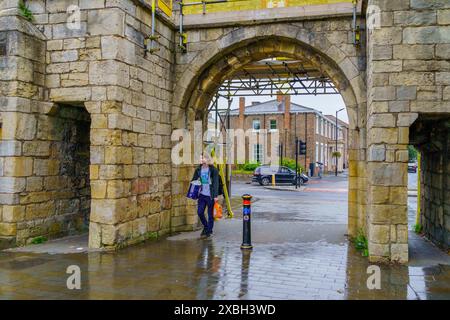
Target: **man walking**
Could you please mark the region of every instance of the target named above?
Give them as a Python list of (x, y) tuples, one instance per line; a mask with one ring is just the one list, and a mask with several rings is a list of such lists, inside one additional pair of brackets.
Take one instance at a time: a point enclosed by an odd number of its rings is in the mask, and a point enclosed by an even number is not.
[[(200, 159), (200, 165), (196, 169), (193, 176), (192, 181), (199, 180), (201, 183), (201, 187), (198, 202), (198, 210), (197, 212), (200, 220), (203, 226), (203, 230), (201, 234), (201, 238), (210, 238), (213, 232), (214, 220), (213, 214), (215, 201), (218, 201), (219, 185), (219, 172), (208, 160), (204, 155)], [(208, 210), (207, 219), (205, 217), (205, 207)]]

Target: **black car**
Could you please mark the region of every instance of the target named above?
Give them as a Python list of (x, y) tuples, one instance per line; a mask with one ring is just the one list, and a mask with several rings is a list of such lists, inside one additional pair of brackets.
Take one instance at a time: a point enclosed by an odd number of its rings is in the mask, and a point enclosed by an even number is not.
[[(294, 170), (283, 166), (276, 167), (266, 166), (259, 166), (254, 172), (252, 180), (253, 181), (265, 186), (272, 184), (272, 176), (275, 175), (275, 180), (276, 184), (280, 184), (287, 183), (295, 185), (295, 179), (296, 175)], [(310, 179), (304, 174), (299, 174), (299, 185), (302, 184), (307, 183)]]

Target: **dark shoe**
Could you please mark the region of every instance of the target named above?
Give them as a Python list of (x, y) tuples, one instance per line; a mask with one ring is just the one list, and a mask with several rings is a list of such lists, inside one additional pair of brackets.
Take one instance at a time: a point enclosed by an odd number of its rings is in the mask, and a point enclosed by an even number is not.
[(207, 233), (204, 238), (207, 239), (213, 238), (212, 237), (212, 231), (211, 233)]
[(202, 239), (206, 237), (207, 233), (207, 230), (205, 229), (203, 229), (200, 235), (200, 239), (201, 237)]

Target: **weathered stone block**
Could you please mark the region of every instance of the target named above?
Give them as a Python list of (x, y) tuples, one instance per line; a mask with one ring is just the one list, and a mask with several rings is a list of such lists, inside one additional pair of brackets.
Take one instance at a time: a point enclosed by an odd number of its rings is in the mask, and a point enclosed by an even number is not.
[(369, 139), (370, 143), (377, 144), (396, 144), (398, 140), (398, 129), (396, 128), (371, 128), (369, 132)]
[(447, 0), (435, 0), (431, 1), (427, 0), (411, 0), (411, 9), (437, 9), (450, 8), (450, 2), (449, 4)]
[(91, 186), (91, 198), (96, 199), (102, 199), (106, 198), (107, 185), (107, 181), (103, 180), (96, 180), (92, 181), (92, 179), (90, 184)]
[(85, 37), (87, 35), (86, 30), (87, 26), (86, 22), (80, 22), (79, 28), (69, 28), (67, 23), (56, 24), (52, 25), (53, 35), (53, 39), (79, 38)]
[(429, 44), (450, 43), (450, 26), (430, 26), (426, 27), (422, 27), (406, 28), (403, 31), (403, 39), (404, 43), (409, 44)]
[(24, 177), (32, 175), (33, 165), (33, 158), (29, 157), (5, 157), (4, 160), (4, 176), (17, 177)]
[(76, 102), (89, 101), (91, 97), (91, 88), (87, 87), (73, 87), (69, 88), (55, 88), (50, 90), (50, 100), (57, 102)]
[(369, 149), (369, 156), (368, 160), (371, 161), (385, 161), (386, 159), (386, 149), (384, 145), (371, 145)]
[(13, 223), (20, 221), (22, 221), (25, 217), (25, 207), (20, 205), (13, 206), (3, 205), (2, 222)]
[(90, 35), (112, 35), (116, 34), (122, 36), (124, 35), (125, 19), (125, 14), (122, 10), (115, 8), (107, 8), (109, 9), (92, 10), (88, 12), (88, 31)]
[(397, 99), (400, 100), (412, 100), (416, 99), (417, 95), (417, 87), (415, 86), (400, 86), (396, 88), (397, 94)]
[(16, 235), (17, 231), (17, 227), (16, 223), (12, 223), (0, 222), (0, 235), (3, 236), (12, 236)]
[(135, 44), (134, 44), (126, 39), (113, 36), (105, 36), (101, 38), (102, 55), (103, 59), (115, 59), (132, 65), (136, 64), (136, 59)]
[(407, 165), (403, 163), (388, 163), (372, 162), (368, 162), (368, 179), (372, 185), (387, 186), (405, 186), (407, 183)]
[(373, 87), (371, 92), (373, 101), (384, 101), (395, 100), (395, 94), (396, 96), (395, 87), (391, 87), (387, 86), (388, 87)]
[(418, 11), (411, 10), (407, 11), (402, 11), (394, 12), (394, 22), (396, 25), (409, 26), (420, 26), (431, 25), (436, 23), (437, 19), (436, 11)]
[(369, 118), (368, 123), (369, 127), (395, 127), (395, 118), (393, 114), (372, 114)]
[(408, 262), (408, 244), (391, 244), (390, 249), (391, 250), (390, 259), (391, 261), (400, 263), (404, 263)]
[(117, 85), (125, 87), (129, 87), (130, 80), (129, 79), (129, 67), (123, 63), (116, 61), (107, 60), (109, 61), (99, 61), (91, 62), (89, 68), (89, 79), (91, 84), (96, 85)]
[(104, 8), (105, 4), (105, 0), (80, 0), (79, 5), (81, 10), (82, 9), (95, 9)]
[(381, 225), (369, 224), (369, 233), (371, 242), (373, 242), (379, 244), (385, 244), (389, 243), (390, 239), (390, 225)]
[(408, 101), (390, 101), (389, 104), (389, 112), (395, 113), (402, 112), (408, 112), (410, 108), (410, 102)]

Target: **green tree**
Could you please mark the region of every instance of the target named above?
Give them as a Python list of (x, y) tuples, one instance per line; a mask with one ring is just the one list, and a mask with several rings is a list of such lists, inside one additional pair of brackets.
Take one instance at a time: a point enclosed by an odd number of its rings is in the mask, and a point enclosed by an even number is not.
[(418, 151), (413, 147), (415, 146), (409, 145), (408, 148), (409, 159), (410, 161), (414, 161), (417, 160), (417, 155)]

